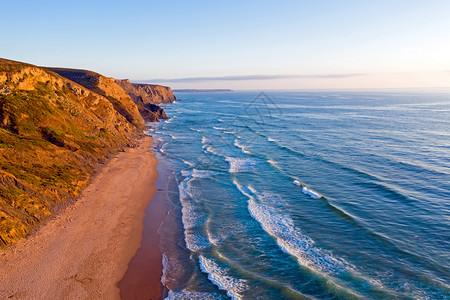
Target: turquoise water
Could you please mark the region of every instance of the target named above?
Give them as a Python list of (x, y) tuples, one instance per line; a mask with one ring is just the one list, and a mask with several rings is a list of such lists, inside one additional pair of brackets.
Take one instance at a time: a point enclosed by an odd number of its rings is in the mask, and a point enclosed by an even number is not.
[(359, 299), (450, 299), (450, 94), (427, 93), (287, 92), (270, 92), (263, 94), (251, 92), (181, 94), (176, 95), (181, 101), (164, 107), (171, 119), (155, 126), (151, 133), (159, 143), (158, 149), (173, 169), (177, 194), (173, 200), (178, 209), (180, 223), (184, 230), (174, 251), (165, 252), (163, 283), (170, 288), (168, 299)]

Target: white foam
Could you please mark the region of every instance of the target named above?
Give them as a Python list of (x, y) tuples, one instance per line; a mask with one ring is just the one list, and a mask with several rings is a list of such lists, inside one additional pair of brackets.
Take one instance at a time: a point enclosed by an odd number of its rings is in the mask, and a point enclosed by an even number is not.
[(322, 196), (320, 194), (313, 190), (305, 186), (302, 187), (302, 192), (307, 195), (308, 195), (312, 198), (315, 199), (320, 199)]
[(199, 255), (199, 261), (200, 267), (203, 272), (208, 274), (208, 279), (221, 289), (226, 291), (228, 296), (235, 300), (237, 299), (241, 299), (242, 293), (248, 289), (248, 285), (246, 280), (240, 279), (234, 277), (229, 274), (229, 269), (225, 268), (221, 268), (215, 261), (204, 257), (205, 256)]
[(287, 216), (276, 212), (274, 209), (258, 203), (252, 197), (248, 202), (248, 209), (252, 217), (259, 222), (266, 232), (276, 238), (277, 243), (283, 251), (296, 257), (299, 264), (313, 270), (324, 273), (332, 273), (344, 270), (347, 264), (344, 260), (337, 259), (328, 251), (318, 248), (314, 246), (314, 241), (306, 235), (302, 234), (300, 230), (294, 227), (293, 220)]
[(253, 159), (247, 158), (227, 157), (226, 160), (230, 165), (229, 172), (231, 173), (248, 172), (252, 170), (253, 166), (255, 163)]
[(307, 185), (297, 179), (294, 179), (292, 182), (293, 184), (302, 188), (302, 192), (307, 195), (314, 199), (319, 199), (323, 197), (322, 195), (310, 188), (306, 186)]
[(168, 274), (172, 271), (173, 267), (170, 262), (168, 258), (165, 254), (162, 254), (162, 275), (160, 281), (164, 286), (166, 286), (168, 281), (169, 281), (168, 276)]
[(340, 272), (350, 266), (345, 260), (334, 257), (330, 252), (314, 246), (314, 241), (306, 235), (302, 234), (300, 230), (294, 226), (294, 222), (289, 216), (279, 213), (273, 208), (257, 202), (253, 195), (257, 196), (260, 201), (269, 201), (275, 204), (280, 201), (280, 196), (269, 193), (264, 193), (261, 195), (251, 186), (247, 187), (240, 185), (235, 179), (233, 182), (240, 192), (249, 198), (248, 203), (248, 209), (251, 216), (260, 224), (264, 231), (275, 238), (279, 247), (285, 252), (297, 258), (299, 264), (317, 272), (328, 273)]
[(267, 140), (271, 142), (276, 142), (278, 141), (272, 138), (268, 137)]
[(201, 133), (202, 132), (204, 131), (194, 128), (190, 128), (190, 130)]
[(268, 162), (274, 167), (278, 169), (279, 169), (278, 163), (270, 159), (268, 159)]
[(193, 252), (199, 251), (207, 248), (211, 246), (211, 244), (208, 238), (200, 234), (194, 233), (190, 231), (192, 230), (185, 230), (185, 241), (187, 249), (188, 249)]
[(177, 292), (171, 291), (169, 291), (168, 296), (164, 299), (167, 300), (219, 300), (223, 298), (220, 295), (212, 293), (201, 292), (183, 291), (185, 290)]
[(234, 145), (239, 148), (240, 148), (242, 152), (248, 154), (252, 154), (251, 152), (247, 150), (245, 146), (241, 145), (238, 140), (239, 139), (235, 139), (234, 141)]
[(209, 142), (209, 141), (204, 135), (202, 138), (202, 142), (201, 140), (202, 144), (205, 144)]
[(221, 127), (213, 126), (212, 128), (216, 130), (218, 130), (223, 131), (227, 129)]
[(194, 164), (190, 162), (183, 159), (182, 158), (183, 163), (184, 163), (190, 167), (194, 166)]
[(253, 197), (249, 194), (252, 192), (251, 187), (248, 188), (239, 184), (236, 180), (237, 179), (233, 179), (233, 183), (238, 189), (241, 193), (250, 198), (252, 198)]
[(165, 150), (165, 149), (169, 143), (168, 142), (164, 142), (166, 143), (161, 144), (161, 146), (159, 150), (160, 152), (164, 154), (166, 153)]
[(200, 213), (191, 197), (195, 197), (198, 191), (192, 189), (189, 183), (192, 178), (191, 176), (187, 176), (179, 185), (180, 200), (182, 207), (182, 218), (183, 228), (185, 229), (184, 233), (186, 248), (192, 251), (196, 251), (204, 249), (210, 246), (210, 243), (208, 239), (200, 234), (195, 232), (195, 228), (200, 226), (204, 224), (207, 219), (205, 215)]
[(216, 172), (208, 170), (204, 170), (192, 169), (190, 170), (182, 170), (181, 173), (184, 176), (191, 176), (194, 178), (208, 178), (216, 174)]
[(213, 147), (209, 146), (205, 147), (201, 147), (203, 148), (207, 151), (205, 152), (208, 152), (215, 155), (219, 156), (223, 156), (223, 155), (217, 152)]
[(297, 186), (302, 186), (302, 184), (299, 180), (295, 179), (294, 181), (293, 179), (293, 184)]

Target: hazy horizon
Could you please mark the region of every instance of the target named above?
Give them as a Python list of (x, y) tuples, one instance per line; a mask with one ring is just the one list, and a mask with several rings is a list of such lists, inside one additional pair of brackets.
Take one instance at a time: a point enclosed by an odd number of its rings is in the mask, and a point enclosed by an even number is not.
[(450, 1), (406, 1), (392, 1), (367, 2), (351, 1), (310, 3), (305, 1), (256, 1), (217, 3), (198, 1), (189, 2), (175, 1), (165, 3), (137, 1), (127, 4), (102, 1), (81, 1), (72, 6), (55, 1), (29, 2), (10, 2), (2, 4), (6, 13), (0, 21), (5, 30), (0, 47), (0, 56), (37, 65), (87, 69), (115, 78), (128, 78), (134, 81), (168, 85), (175, 89), (194, 88), (223, 88), (239, 90), (302, 89), (444, 88), (450, 86), (450, 19), (446, 16), (450, 8)]

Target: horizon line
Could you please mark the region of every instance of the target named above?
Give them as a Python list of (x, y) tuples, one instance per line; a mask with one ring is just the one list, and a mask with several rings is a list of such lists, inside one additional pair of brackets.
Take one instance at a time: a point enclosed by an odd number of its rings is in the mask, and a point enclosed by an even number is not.
[(285, 74), (263, 75), (254, 74), (252, 75), (238, 75), (216, 76), (204, 76), (194, 77), (172, 78), (168, 78), (148, 79), (138, 80), (144, 82), (191, 82), (214, 81), (239, 81), (262, 80), (287, 79), (304, 78), (328, 79), (333, 78), (347, 78), (364, 76), (369, 75), (364, 73), (339, 73), (335, 74)]

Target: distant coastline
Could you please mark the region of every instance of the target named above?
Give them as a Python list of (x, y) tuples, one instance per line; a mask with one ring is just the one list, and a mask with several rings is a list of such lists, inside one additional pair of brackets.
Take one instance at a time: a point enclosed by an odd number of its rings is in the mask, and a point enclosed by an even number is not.
[(233, 90), (229, 89), (173, 89), (173, 92), (179, 92), (190, 93), (207, 92), (233, 92)]

